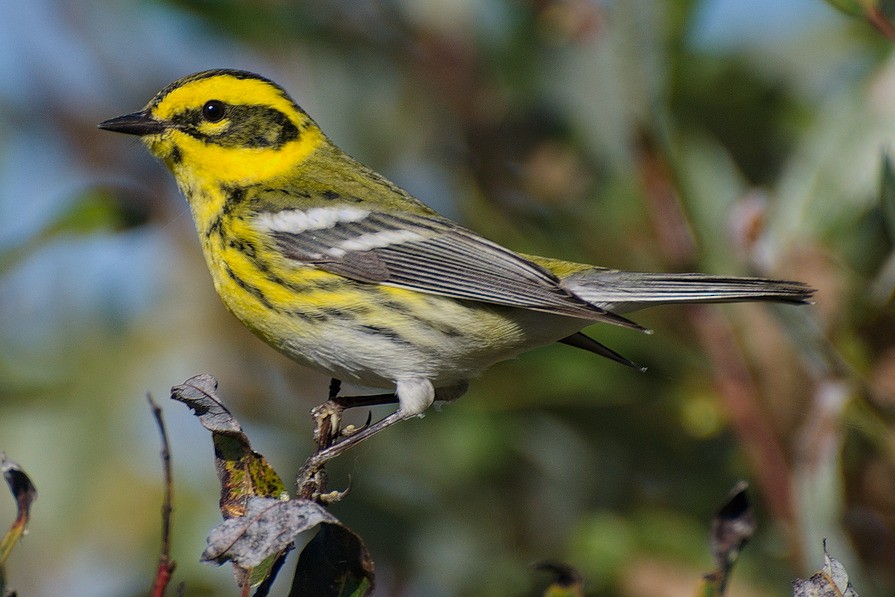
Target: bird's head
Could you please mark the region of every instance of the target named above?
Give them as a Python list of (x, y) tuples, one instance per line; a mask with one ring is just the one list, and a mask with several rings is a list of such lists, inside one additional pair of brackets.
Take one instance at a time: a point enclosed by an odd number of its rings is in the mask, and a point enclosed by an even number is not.
[(223, 185), (242, 185), (267, 180), (290, 171), (310, 155), (325, 139), (317, 125), (277, 84), (261, 76), (239, 70), (209, 70), (181, 78), (158, 93), (141, 111), (107, 120), (98, 125), (103, 129), (139, 136), (153, 155), (163, 160), (181, 184), (214, 181)]

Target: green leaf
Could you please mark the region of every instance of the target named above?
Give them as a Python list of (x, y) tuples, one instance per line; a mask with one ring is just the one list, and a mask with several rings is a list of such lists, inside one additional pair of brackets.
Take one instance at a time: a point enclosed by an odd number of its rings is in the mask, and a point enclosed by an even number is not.
[(373, 593), (374, 585), (374, 573), (372, 560), (361, 538), (346, 527), (335, 521), (321, 523), (318, 533), (306, 546), (300, 555), (289, 597), (312, 595), (318, 597), (365, 597)]

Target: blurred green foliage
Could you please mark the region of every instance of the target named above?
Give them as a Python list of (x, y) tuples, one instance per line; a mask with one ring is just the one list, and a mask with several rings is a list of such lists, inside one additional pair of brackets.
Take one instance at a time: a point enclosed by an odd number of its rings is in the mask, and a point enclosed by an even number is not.
[[(137, 146), (95, 130), (98, 121), (137, 109), (165, 84), (189, 72), (217, 66), (252, 69), (281, 83), (338, 144), (446, 214), (513, 249), (629, 269), (748, 273), (804, 280), (819, 290), (814, 308), (668, 308), (636, 315), (655, 335), (595, 327), (594, 336), (650, 369), (642, 375), (557, 345), (489, 370), (462, 400), (389, 431), (330, 466), (330, 488), (351, 485), (351, 494), (332, 512), (364, 538), (374, 558), (378, 587), (386, 595), (538, 595), (534, 561), (561, 560), (583, 573), (587, 595), (692, 595), (712, 560), (705, 543), (710, 516), (736, 479), (750, 479), (759, 525), (731, 580), (732, 595), (778, 595), (817, 565), (825, 536), (862, 597), (895, 593), (895, 337), (891, 170), (883, 170), (895, 133), (895, 61), (878, 23), (838, 13), (819, 0), (768, 1), (406, 0), (82, 2), (76, 6), (45, 0), (19, 4), (0, 27), (0, 415), (0, 447), (14, 454), (40, 490), (27, 537), (7, 561), (8, 582), (23, 594), (138, 595), (147, 591), (155, 561), (162, 489), (155, 431), (143, 399), (206, 370), (219, 378), (222, 393), (257, 448), (282, 475), (296, 470), (313, 447), (308, 409), (326, 397), (326, 382), (275, 354), (228, 316), (213, 293), (185, 207), (167, 173)], [(206, 532), (218, 522), (217, 488), (208, 438), (180, 407), (167, 408), (175, 472), (174, 554), (188, 596), (233, 593), (229, 572), (197, 564)]]

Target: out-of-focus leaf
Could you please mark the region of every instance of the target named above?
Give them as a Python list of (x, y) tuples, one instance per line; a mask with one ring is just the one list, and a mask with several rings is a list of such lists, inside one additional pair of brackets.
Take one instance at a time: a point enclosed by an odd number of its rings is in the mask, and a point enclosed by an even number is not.
[(37, 491), (27, 474), (16, 463), (6, 460), (4, 454), (0, 468), (17, 505), (17, 517), (0, 542), (0, 567), (4, 564), (13, 548), (24, 533), (26, 525), (30, 518), (30, 508), (37, 496)]
[(882, 157), (882, 167), (880, 185), (880, 207), (882, 215), (883, 223), (891, 243), (895, 243), (895, 169), (893, 169), (892, 161), (889, 154), (884, 153)]
[(742, 550), (754, 533), (756, 526), (755, 516), (746, 491), (749, 485), (744, 481), (740, 481), (734, 486), (727, 500), (712, 518), (710, 538), (710, 546), (716, 566), (715, 570), (705, 576), (696, 594), (701, 597), (716, 597), (724, 594), (731, 570)]
[(51, 226), (45, 230), (45, 237), (64, 232), (73, 232), (81, 234), (86, 234), (105, 229), (119, 229), (132, 227), (144, 223), (148, 217), (148, 211), (135, 208), (132, 204), (125, 203), (115, 191), (102, 189), (93, 189), (82, 194), (64, 211), (60, 213)]
[(148, 211), (138, 209), (126, 204), (113, 193), (100, 190), (92, 190), (81, 195), (44, 228), (22, 243), (0, 251), (0, 274), (25, 259), (60, 234), (71, 233), (86, 235), (101, 230), (117, 230), (131, 227), (144, 223), (148, 217)]
[(574, 568), (566, 564), (559, 562), (546, 561), (537, 563), (534, 567), (538, 570), (546, 571), (552, 574), (554, 578), (550, 584), (544, 591), (544, 597), (583, 597), (584, 593), (584, 582), (580, 573)]
[(261, 497), (253, 497), (248, 500), (246, 512), (242, 516), (230, 518), (213, 529), (206, 540), (208, 544), (200, 560), (220, 564), (229, 561), (245, 569), (251, 569), (260, 565), (272, 555), (276, 555), (288, 546), (296, 535), (323, 522), (338, 522), (321, 505), (309, 500), (283, 500)]
[(859, 597), (857, 593), (850, 583), (847, 572), (842, 564), (829, 555), (826, 548), (826, 542), (824, 542), (824, 568), (808, 579), (798, 579), (793, 582), (793, 597)]
[(322, 523), (314, 538), (309, 542), (300, 555), (289, 597), (300, 597), (306, 595), (314, 595), (320, 597), (364, 597), (372, 594), (374, 586), (374, 575), (373, 562), (361, 538), (344, 526), (334, 520)]
[(37, 491), (27, 474), (16, 463), (6, 460), (4, 454), (0, 465), (3, 475), (17, 504), (17, 516), (10, 528), (0, 541), (0, 595), (7, 596), (4, 565), (12, 550), (24, 534), (26, 526), (30, 518), (30, 508), (37, 496)]
[(255, 496), (281, 499), (288, 496), (284, 483), (263, 456), (253, 451), (248, 438), (237, 421), (216, 396), (217, 382), (211, 375), (199, 375), (189, 379), (183, 384), (172, 388), (172, 398), (189, 406), (205, 428), (212, 432), (215, 454), (216, 467), (221, 484), (220, 508), (225, 519), (245, 515), (248, 500)]
[[(887, 234), (889, 243), (895, 246), (895, 173), (889, 153), (883, 153), (882, 158), (882, 168), (880, 186), (880, 209), (882, 221)], [(878, 272), (872, 284), (870, 293), (879, 304), (884, 304), (890, 299), (895, 288), (895, 251), (893, 251)]]
[(741, 481), (733, 487), (729, 498), (713, 517), (710, 544), (717, 567), (726, 571), (732, 567), (742, 550), (754, 533), (756, 526), (755, 516), (748, 498), (747, 490), (748, 485), (745, 481)]

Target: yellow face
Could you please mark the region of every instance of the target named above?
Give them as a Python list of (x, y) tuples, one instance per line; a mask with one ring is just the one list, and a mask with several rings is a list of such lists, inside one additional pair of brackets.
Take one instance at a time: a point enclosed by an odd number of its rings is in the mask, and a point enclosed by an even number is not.
[(323, 136), (316, 124), (299, 108), (279, 86), (256, 75), (240, 71), (205, 71), (179, 80), (160, 92), (141, 112), (104, 122), (99, 126), (112, 130), (139, 135), (152, 153), (164, 161), (180, 182), (190, 185), (214, 183), (221, 185), (240, 185), (263, 181), (286, 173), (296, 166), (322, 142)]

